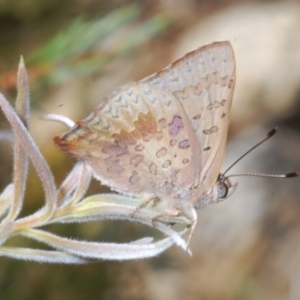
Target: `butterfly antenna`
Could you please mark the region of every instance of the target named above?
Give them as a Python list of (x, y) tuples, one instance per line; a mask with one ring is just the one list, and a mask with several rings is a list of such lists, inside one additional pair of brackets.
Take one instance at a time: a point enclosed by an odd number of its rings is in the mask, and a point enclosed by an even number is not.
[(299, 172), (291, 172), (293, 173), (279, 174), (268, 174), (250, 173), (244, 173), (234, 174), (227, 176), (227, 178), (231, 177), (240, 176), (250, 176), (259, 177), (276, 178), (290, 178), (299, 176), (300, 174)]
[[(243, 176), (251, 176), (260, 177), (279, 178), (287, 178), (296, 177), (300, 175), (300, 173), (298, 172), (291, 172), (293, 173), (281, 174), (277, 174), (279, 175), (273, 174), (266, 174), (250, 173), (246, 173), (234, 174), (226, 177)], [(251, 148), (246, 152), (239, 158), (230, 166), (228, 167), (222, 175), (223, 176), (234, 166), (242, 159), (252, 151), (260, 145), (270, 138), (276, 133), (278, 128), (276, 127), (270, 131), (263, 139)]]

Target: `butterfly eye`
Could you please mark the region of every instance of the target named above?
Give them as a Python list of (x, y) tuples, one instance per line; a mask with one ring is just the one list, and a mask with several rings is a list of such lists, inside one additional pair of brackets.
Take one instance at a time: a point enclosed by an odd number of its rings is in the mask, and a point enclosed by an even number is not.
[(222, 199), (226, 198), (228, 194), (229, 189), (227, 184), (224, 182), (219, 182), (218, 185), (217, 189), (218, 195), (219, 198)]

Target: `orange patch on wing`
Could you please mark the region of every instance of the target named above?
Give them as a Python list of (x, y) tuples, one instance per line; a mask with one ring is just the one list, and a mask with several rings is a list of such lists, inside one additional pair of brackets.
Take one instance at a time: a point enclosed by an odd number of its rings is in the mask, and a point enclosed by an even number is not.
[(80, 121), (75, 123), (78, 125), (70, 131), (60, 136), (57, 136), (53, 138), (54, 144), (58, 147), (64, 152), (72, 154), (76, 154), (81, 147), (82, 141), (83, 140), (88, 140), (93, 133), (91, 131), (84, 127), (80, 126), (80, 124), (84, 124), (84, 123)]
[(142, 113), (138, 114), (138, 119), (135, 121), (133, 123), (135, 129), (130, 132), (126, 131), (127, 130), (122, 129), (120, 133), (116, 133), (112, 135), (115, 141), (116, 142), (125, 145), (136, 145), (138, 140), (142, 139), (142, 140), (147, 142), (152, 138), (159, 140), (163, 137), (162, 131), (159, 129), (158, 124), (156, 120), (150, 112), (146, 114)]
[(61, 151), (68, 153), (72, 153), (74, 150), (74, 145), (71, 144), (73, 143), (70, 143), (64, 139), (59, 136), (57, 136), (53, 138), (53, 140), (55, 144), (58, 148), (60, 148)]
[(113, 138), (116, 139), (114, 140), (122, 144), (129, 145), (135, 145), (136, 143), (136, 136), (134, 136), (134, 134), (128, 132), (122, 129), (120, 133), (121, 134), (113, 134)]
[(143, 140), (146, 141), (150, 141), (151, 138), (155, 138), (159, 141), (163, 136), (162, 131), (158, 130), (158, 126), (156, 120), (150, 112), (146, 114), (142, 113), (139, 114), (138, 120), (133, 123), (136, 129), (132, 132), (135, 137), (138, 133)]

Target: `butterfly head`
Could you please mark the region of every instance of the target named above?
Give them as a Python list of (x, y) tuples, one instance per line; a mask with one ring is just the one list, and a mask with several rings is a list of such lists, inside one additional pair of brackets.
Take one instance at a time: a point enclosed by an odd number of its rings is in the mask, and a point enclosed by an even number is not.
[(227, 198), (232, 195), (232, 194), (235, 190), (237, 186), (237, 183), (233, 184), (231, 183), (230, 179), (222, 174), (219, 174), (217, 181), (215, 185), (215, 189), (214, 193), (213, 202), (217, 203), (218, 202), (225, 200)]

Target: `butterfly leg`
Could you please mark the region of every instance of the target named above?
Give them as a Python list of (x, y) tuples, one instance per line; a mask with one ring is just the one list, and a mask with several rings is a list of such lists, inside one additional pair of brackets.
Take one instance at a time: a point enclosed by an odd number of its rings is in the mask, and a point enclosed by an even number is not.
[(165, 217), (177, 217), (181, 215), (182, 214), (179, 210), (175, 209), (171, 209), (164, 211), (165, 212), (159, 214), (152, 218), (152, 223), (153, 227), (156, 227), (156, 223), (159, 221), (157, 220)]
[(188, 247), (191, 238), (194, 232), (195, 228), (197, 224), (197, 214), (195, 209), (194, 208), (191, 212), (190, 221), (191, 219), (191, 228), (189, 236), (187, 241), (187, 245)]
[(170, 209), (162, 213), (155, 216), (152, 220), (153, 227), (156, 227), (156, 223), (158, 222), (158, 219), (165, 217), (177, 217), (183, 215), (187, 217), (191, 222), (187, 227), (191, 227), (190, 233), (187, 242), (187, 246), (186, 250), (188, 251), (188, 246), (191, 238), (194, 232), (197, 222), (197, 214), (195, 209), (193, 208), (190, 210), (185, 212), (177, 209)]
[(141, 209), (145, 207), (152, 202), (153, 202), (153, 206), (154, 205), (158, 202), (159, 202), (159, 198), (156, 196), (151, 196), (143, 200), (143, 202), (132, 211), (132, 212), (128, 215), (132, 218), (136, 212), (137, 212)]

